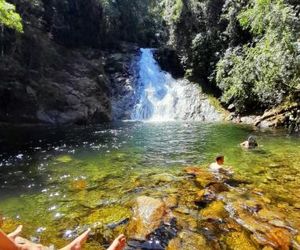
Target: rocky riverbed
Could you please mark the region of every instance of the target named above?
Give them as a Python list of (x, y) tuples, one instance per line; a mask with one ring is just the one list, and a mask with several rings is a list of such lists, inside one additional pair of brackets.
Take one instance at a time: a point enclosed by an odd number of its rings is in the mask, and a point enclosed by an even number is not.
[[(262, 249), (266, 250), (277, 249), (285, 250), (292, 249), (300, 249), (300, 235), (298, 231), (300, 227), (300, 218), (298, 214), (292, 222), (284, 212), (286, 207), (280, 203), (276, 205), (264, 195), (263, 191), (257, 188), (253, 188), (247, 181), (225, 173), (213, 173), (201, 167), (186, 167), (183, 172), (177, 176), (169, 174), (160, 174), (141, 176), (135, 179), (135, 188), (131, 188), (127, 192), (137, 192), (145, 178), (149, 178), (154, 184), (147, 189), (141, 192), (142, 195), (133, 200), (127, 200), (125, 208), (112, 203), (106, 204), (85, 204), (87, 211), (79, 214), (73, 213), (69, 219), (80, 221), (81, 226), (76, 228), (72, 231), (67, 231), (61, 236), (68, 238), (78, 233), (85, 228), (92, 227), (93, 232), (90, 237), (90, 241), (99, 242), (105, 247), (118, 233), (124, 233), (127, 237), (128, 241), (126, 249), (130, 250), (139, 249), (164, 249), (171, 250), (190, 249), (237, 249)], [(70, 189), (74, 192), (79, 192), (80, 196), (84, 195), (85, 191), (94, 189), (82, 179), (72, 182)], [(8, 232), (21, 222), (7, 218), (1, 221), (1, 227)], [(69, 226), (75, 222), (65, 220), (61, 227)], [(296, 204), (295, 209), (299, 209), (300, 207)], [(91, 244), (89, 249), (94, 249)], [(61, 158), (65, 162), (69, 160)], [(46, 236), (42, 234), (44, 241)]]

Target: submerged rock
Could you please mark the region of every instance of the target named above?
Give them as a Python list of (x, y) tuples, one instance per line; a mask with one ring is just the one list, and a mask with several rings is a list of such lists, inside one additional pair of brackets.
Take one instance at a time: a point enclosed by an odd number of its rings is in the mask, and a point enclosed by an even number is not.
[(176, 208), (178, 205), (178, 197), (175, 195), (171, 195), (164, 199), (164, 201), (166, 205), (166, 207), (171, 208)]
[(256, 250), (259, 248), (256, 248), (254, 244), (250, 239), (248, 235), (244, 232), (233, 232), (226, 236), (225, 241), (228, 248), (226, 249), (233, 250), (242, 250), (240, 249), (247, 250)]
[(180, 250), (181, 248), (181, 240), (178, 238), (174, 238), (176, 239), (173, 239), (170, 241), (168, 246), (167, 246), (166, 250)]
[(171, 182), (176, 180), (177, 178), (174, 176), (170, 174), (166, 173), (161, 173), (163, 174), (157, 174), (153, 176), (151, 176), (151, 180), (152, 178), (156, 183), (163, 182)]
[(197, 175), (201, 173), (202, 171), (199, 167), (193, 166), (189, 166), (191, 167), (187, 167), (183, 170), (188, 174), (193, 175)]
[(175, 240), (170, 241), (169, 245), (167, 248), (167, 250), (179, 250), (183, 249), (190, 250), (209, 249), (210, 249), (208, 245), (204, 236), (198, 233), (193, 232), (185, 230), (179, 234), (178, 238), (173, 239)]
[(133, 210), (133, 216), (128, 227), (127, 232), (130, 238), (140, 240), (146, 240), (146, 237), (152, 232), (159, 227), (162, 222), (163, 218), (166, 213), (166, 204), (159, 199), (157, 199), (145, 196), (137, 197)]
[(273, 228), (275, 229), (271, 229), (267, 234), (268, 239), (274, 243), (275, 243), (276, 247), (277, 248), (281, 250), (289, 250), (291, 245), (291, 235), (288, 230), (280, 228)]
[(210, 249), (211, 249), (207, 244), (205, 237), (200, 234), (188, 231), (182, 231), (177, 238), (172, 239), (166, 249), (167, 250), (184, 250), (182, 249), (189, 250)]
[(216, 220), (225, 218), (228, 214), (226, 210), (225, 211), (224, 203), (221, 201), (216, 201), (212, 203), (207, 207), (200, 211), (200, 214), (203, 219), (214, 219)]
[(204, 173), (202, 174), (197, 176), (196, 181), (196, 182), (200, 187), (204, 188), (211, 184), (215, 183), (216, 180), (215, 180), (213, 175), (210, 173)]
[(77, 191), (86, 189), (88, 185), (87, 181), (84, 179), (77, 179), (79, 180), (75, 180), (70, 183), (70, 187), (72, 191)]
[(88, 225), (100, 225), (100, 224), (104, 226), (110, 227), (113, 225), (122, 225), (121, 221), (122, 222), (127, 222), (131, 215), (131, 213), (130, 209), (122, 206), (116, 205), (118, 206), (115, 206), (100, 208), (95, 211), (85, 218), (82, 219), (82, 223)]

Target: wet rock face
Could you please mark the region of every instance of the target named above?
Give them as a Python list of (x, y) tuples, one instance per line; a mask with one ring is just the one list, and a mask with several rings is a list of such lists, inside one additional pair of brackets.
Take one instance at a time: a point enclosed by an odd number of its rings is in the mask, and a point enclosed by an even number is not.
[(139, 48), (134, 44), (126, 44), (124, 42), (117, 53), (110, 53), (106, 55), (106, 62), (104, 68), (108, 75), (110, 81), (111, 91), (111, 112), (113, 120), (126, 120), (130, 119), (131, 112), (134, 104), (136, 91), (136, 81), (137, 61), (139, 53)]
[(20, 123), (77, 124), (97, 123), (111, 120), (111, 106), (109, 98), (110, 94), (108, 80), (102, 66), (101, 52), (95, 49), (89, 49), (79, 50), (80, 46), (98, 47), (102, 33), (99, 23), (92, 21), (102, 19), (101, 7), (93, 0), (89, 0), (84, 2), (75, 0), (65, 1), (39, 1), (12, 1), (16, 4), (18, 12), (22, 15), (24, 26), (24, 34), (15, 36), (14, 32), (5, 29), (0, 64), (0, 122)]
[(182, 78), (184, 75), (184, 70), (182, 66), (179, 58), (175, 50), (166, 48), (160, 48), (154, 52), (154, 58), (156, 59), (160, 66), (162, 70), (169, 72), (175, 78)]
[(58, 60), (55, 68), (49, 66), (42, 76), (38, 72), (22, 75), (23, 79), (14, 79), (15, 76), (10, 77), (10, 68), (1, 68), (1, 73), (3, 81), (0, 87), (0, 98), (1, 102), (0, 113), (0, 121), (17, 123), (21, 122), (30, 123), (65, 124), (75, 123), (80, 124), (97, 123), (111, 120), (111, 106), (109, 98), (110, 91), (108, 87), (108, 81), (101, 65), (101, 61), (94, 58), (98, 56), (97, 51), (89, 50), (90, 56), (85, 52), (78, 51), (64, 54), (54, 58), (49, 58), (49, 63), (53, 60)]
[[(131, 89), (127, 81), (129, 77), (127, 68), (131, 59), (132, 46), (124, 46), (120, 39), (119, 27), (124, 28), (120, 24), (108, 32), (107, 21), (102, 4), (95, 0), (69, 0), (65, 1), (55, 0), (51, 1), (39, 0), (33, 2), (27, 0), (23, 1), (15, 0), (15, 4), (24, 21), (24, 34), (16, 36), (14, 32), (5, 29), (1, 41), (2, 51), (0, 63), (0, 122), (17, 123), (76, 124), (86, 124), (112, 121), (113, 111), (123, 108), (125, 102), (119, 102), (117, 106), (112, 104), (112, 99), (117, 100), (124, 96), (130, 99), (126, 93)], [(110, 54), (115, 54), (114, 49), (124, 56), (110, 60)], [(120, 116), (116, 118), (124, 118)]]

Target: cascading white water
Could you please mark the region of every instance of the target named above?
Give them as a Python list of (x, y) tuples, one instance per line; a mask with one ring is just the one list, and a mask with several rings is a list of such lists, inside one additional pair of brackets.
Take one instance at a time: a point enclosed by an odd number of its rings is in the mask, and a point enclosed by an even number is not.
[(221, 119), (221, 116), (209, 102), (207, 98), (202, 94), (200, 87), (184, 79), (176, 80), (168, 73), (161, 70), (161, 69), (155, 60), (151, 49), (141, 49), (141, 57), (139, 63), (139, 76), (137, 86), (136, 100), (133, 111), (131, 115), (131, 119), (136, 120), (159, 121), (189, 120), (212, 121), (216, 121)]

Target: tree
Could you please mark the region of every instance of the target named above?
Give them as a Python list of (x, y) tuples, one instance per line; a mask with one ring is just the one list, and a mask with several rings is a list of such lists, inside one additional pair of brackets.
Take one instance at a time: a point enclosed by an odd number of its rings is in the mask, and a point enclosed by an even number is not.
[(19, 32), (23, 32), (23, 29), (22, 20), (19, 14), (17, 13), (14, 5), (9, 3), (4, 0), (0, 0), (0, 25), (3, 25), (12, 29), (14, 29)]
[(300, 81), (300, 46), (297, 40), (299, 36), (299, 21), (293, 8), (282, 0), (251, 0), (251, 2), (238, 16), (239, 21), (242, 26), (253, 34), (253, 41), (242, 47), (238, 47), (227, 51), (224, 56), (217, 65), (217, 69), (216, 80), (218, 85), (223, 91), (222, 100), (227, 103), (234, 103), (238, 111), (246, 111), (252, 108), (266, 108), (280, 103), (296, 89)]

